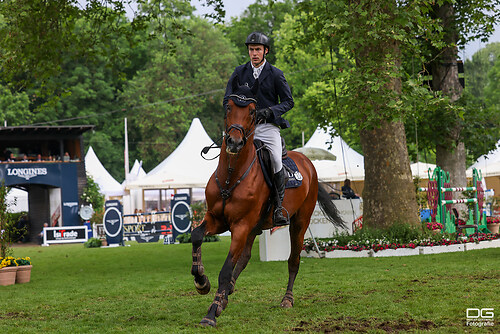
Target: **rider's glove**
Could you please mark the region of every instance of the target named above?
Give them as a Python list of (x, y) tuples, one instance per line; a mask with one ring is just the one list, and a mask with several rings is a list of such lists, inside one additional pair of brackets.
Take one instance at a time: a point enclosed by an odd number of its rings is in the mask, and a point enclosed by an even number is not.
[(262, 121), (269, 121), (273, 114), (271, 109), (269, 108), (264, 108), (256, 111), (256, 116), (257, 122)]

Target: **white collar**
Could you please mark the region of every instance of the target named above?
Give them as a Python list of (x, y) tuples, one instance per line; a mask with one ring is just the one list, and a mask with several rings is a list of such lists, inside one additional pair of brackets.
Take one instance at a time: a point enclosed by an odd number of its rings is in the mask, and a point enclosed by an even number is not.
[(266, 63), (266, 61), (265, 57), (262, 63), (259, 67), (255, 67), (252, 62), (251, 64), (253, 71), (253, 75), (256, 80), (260, 75)]

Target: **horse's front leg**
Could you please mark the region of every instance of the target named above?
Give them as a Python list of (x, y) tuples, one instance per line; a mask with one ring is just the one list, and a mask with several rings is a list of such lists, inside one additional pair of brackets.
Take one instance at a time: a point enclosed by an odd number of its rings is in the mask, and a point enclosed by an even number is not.
[(216, 326), (216, 319), (226, 307), (228, 303), (228, 298), (231, 288), (231, 280), (233, 276), (233, 270), (240, 257), (247, 242), (249, 231), (248, 225), (241, 228), (232, 229), (231, 238), (231, 244), (229, 253), (223, 266), (219, 274), (219, 286), (214, 299), (208, 310), (207, 314), (200, 323), (202, 325)]
[(234, 291), (235, 287), (235, 283), (241, 273), (246, 267), (251, 257), (251, 253), (252, 247), (256, 236), (253, 232), (248, 238), (244, 249), (242, 254), (239, 259), (234, 269), (230, 283), (230, 287), (229, 294), (230, 296)]
[(202, 262), (201, 253), (201, 247), (205, 233), (206, 229), (207, 221), (204, 221), (202, 224), (193, 230), (191, 235), (192, 245), (192, 265), (191, 272), (194, 277), (194, 282), (196, 289), (198, 293), (203, 295), (208, 293), (211, 287), (210, 282), (208, 278), (204, 273), (204, 267)]

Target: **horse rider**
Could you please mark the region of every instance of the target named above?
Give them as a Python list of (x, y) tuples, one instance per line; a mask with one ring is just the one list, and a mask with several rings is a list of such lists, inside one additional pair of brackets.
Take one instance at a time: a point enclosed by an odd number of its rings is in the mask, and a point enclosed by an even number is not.
[(272, 160), (274, 197), (275, 209), (273, 215), (273, 226), (289, 225), (289, 220), (283, 214), (282, 204), (285, 190), (285, 171), (282, 164), (282, 144), (280, 130), (290, 127), (290, 123), (281, 116), (294, 107), (294, 103), (289, 86), (282, 71), (266, 61), (266, 56), (270, 50), (269, 38), (261, 32), (252, 32), (247, 38), (245, 43), (248, 50), (250, 61), (243, 65), (236, 67), (228, 82), (223, 103), (225, 110), (229, 97), (232, 93), (232, 80), (237, 76), (240, 85), (246, 85), (251, 88), (258, 79), (259, 83), (257, 95), (256, 126), (254, 138), (261, 140), (269, 151)]

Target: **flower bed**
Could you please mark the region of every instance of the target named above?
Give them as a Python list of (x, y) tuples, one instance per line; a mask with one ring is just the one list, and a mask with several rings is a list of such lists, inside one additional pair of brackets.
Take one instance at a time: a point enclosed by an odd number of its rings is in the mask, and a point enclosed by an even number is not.
[[(483, 241), (488, 241), (500, 239), (500, 234), (489, 234), (481, 233), (477, 236), (472, 236), (466, 237), (460, 235), (457, 241), (448, 234), (442, 234), (438, 236), (430, 238), (425, 238), (406, 243), (402, 243), (391, 241), (385, 238), (372, 240), (369, 239), (362, 241), (363, 240), (351, 241), (345, 245), (339, 245), (339, 241), (337, 239), (325, 240), (317, 240), (318, 247), (321, 252), (332, 252), (337, 250), (346, 251), (352, 251), (356, 252), (363, 251), (372, 251), (375, 253), (385, 250), (405, 249), (414, 249), (424, 247), (432, 247), (468, 244), (472, 243), (477, 244)], [(308, 253), (316, 251), (312, 239), (305, 239), (303, 249)], [(475, 247), (469, 247), (469, 249), (473, 249)], [(410, 254), (413, 252), (406, 252)]]

